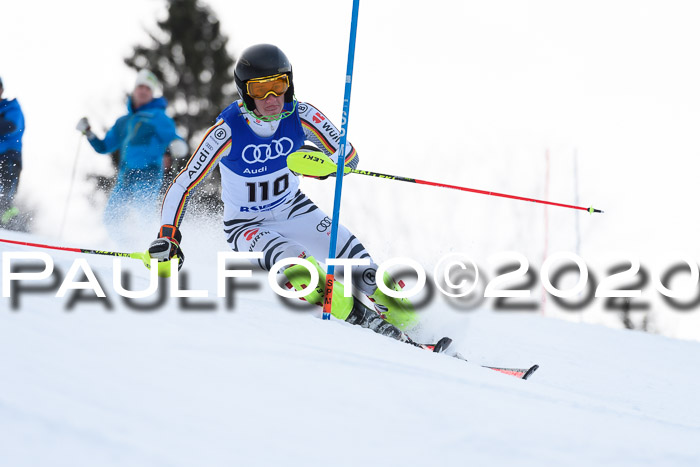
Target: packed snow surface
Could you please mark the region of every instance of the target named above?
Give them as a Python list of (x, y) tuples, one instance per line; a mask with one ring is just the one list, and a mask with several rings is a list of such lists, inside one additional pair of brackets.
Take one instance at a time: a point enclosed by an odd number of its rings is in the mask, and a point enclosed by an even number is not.
[[(582, 465), (698, 465), (700, 461), (700, 406), (697, 402), (699, 343), (548, 318), (535, 313), (456, 311), (437, 296), (421, 311), (423, 325), (417, 336), (426, 341), (449, 335), (455, 348), (472, 362), (468, 363), (412, 347), (337, 320), (325, 321), (298, 300), (286, 303), (272, 292), (265, 274), (256, 272), (249, 279), (236, 279), (227, 299), (216, 298), (216, 246), (193, 254), (185, 262), (186, 290), (207, 290), (208, 298), (169, 299), (146, 310), (136, 309), (135, 304), (156, 303), (156, 297), (128, 302), (114, 292), (111, 258), (50, 251), (56, 267), (53, 276), (31, 285), (45, 289), (15, 291), (15, 298), (2, 298), (0, 316), (0, 457), (2, 466), (64, 466), (397, 465)], [(97, 300), (92, 290), (69, 290), (63, 299), (54, 297), (58, 287), (76, 258), (85, 258), (108, 297)], [(526, 367), (536, 363), (542, 367), (526, 382), (479, 365)], [(146, 289), (149, 272), (128, 258), (123, 265), (132, 274), (131, 289)], [(37, 251), (29, 247), (1, 244), (2, 253)], [(14, 233), (14, 238), (41, 243), (46, 239)]]

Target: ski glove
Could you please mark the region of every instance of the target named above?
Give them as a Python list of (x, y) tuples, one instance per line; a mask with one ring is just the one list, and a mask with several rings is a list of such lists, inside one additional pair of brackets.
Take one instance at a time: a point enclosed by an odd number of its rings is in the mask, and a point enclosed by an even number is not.
[(90, 125), (86, 117), (82, 117), (79, 121), (76, 126), (76, 129), (85, 135), (89, 138), (93, 137), (94, 135), (91, 131)]
[(160, 229), (157, 239), (152, 242), (148, 250), (150, 257), (156, 259), (160, 262), (170, 261), (174, 258), (178, 258), (178, 269), (181, 269), (185, 258), (179, 244), (182, 236), (178, 228), (172, 225), (163, 225)]
[(76, 129), (84, 134), (89, 130), (90, 130), (90, 125), (86, 117), (82, 117), (79, 121), (76, 126)]

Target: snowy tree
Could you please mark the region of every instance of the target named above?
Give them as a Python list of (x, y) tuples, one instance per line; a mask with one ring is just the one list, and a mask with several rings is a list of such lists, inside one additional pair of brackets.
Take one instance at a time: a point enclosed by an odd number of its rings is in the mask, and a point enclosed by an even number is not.
[(199, 0), (169, 0), (167, 8), (168, 14), (167, 18), (158, 22), (158, 32), (149, 32), (152, 43), (148, 45), (136, 45), (130, 57), (125, 58), (125, 64), (135, 69), (149, 68), (163, 83), (163, 94), (172, 106), (173, 117), (181, 133), (191, 144), (197, 144), (198, 133), (212, 125), (220, 111), (237, 98), (233, 78), (233, 67), (235, 60), (227, 53), (228, 38), (221, 33), (221, 25), (212, 9)]
[[(180, 133), (188, 142), (191, 149), (197, 146), (204, 130), (213, 124), (220, 111), (238, 98), (233, 79), (233, 67), (235, 60), (227, 51), (228, 38), (221, 31), (221, 25), (212, 9), (199, 0), (168, 0), (167, 5), (167, 18), (157, 22), (158, 31), (148, 33), (151, 39), (151, 45), (137, 45), (130, 56), (123, 61), (130, 67), (138, 70), (145, 68), (150, 69), (162, 83), (164, 97), (168, 100), (171, 113)], [(206, 182), (199, 187), (190, 209), (202, 202), (209, 212), (215, 206), (220, 209), (219, 188), (220, 175), (216, 168)], [(172, 171), (166, 176), (166, 184), (179, 171), (187, 160), (173, 161)]]

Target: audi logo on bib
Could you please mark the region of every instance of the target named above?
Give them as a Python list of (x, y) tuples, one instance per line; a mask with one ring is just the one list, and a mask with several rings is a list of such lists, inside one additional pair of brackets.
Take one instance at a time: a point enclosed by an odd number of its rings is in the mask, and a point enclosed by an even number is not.
[(284, 156), (287, 156), (292, 150), (294, 145), (293, 141), (287, 137), (283, 137), (278, 140), (272, 140), (270, 144), (266, 144), (256, 145), (250, 144), (245, 147), (242, 152), (242, 160), (249, 164), (262, 163)]

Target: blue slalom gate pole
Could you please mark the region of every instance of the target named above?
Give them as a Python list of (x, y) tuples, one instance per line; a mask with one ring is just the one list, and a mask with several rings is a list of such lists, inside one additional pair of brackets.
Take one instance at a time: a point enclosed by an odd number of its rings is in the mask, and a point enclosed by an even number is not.
[[(336, 259), (337, 237), (339, 222), (339, 217), (345, 161), (345, 150), (347, 142), (347, 130), (348, 126), (351, 94), (357, 25), (359, 6), (359, 0), (353, 0), (351, 26), (345, 83), (345, 89), (343, 105), (342, 121), (340, 135), (341, 135), (338, 156), (334, 201), (329, 252), (328, 259)], [(327, 270), (325, 286), (325, 296), (323, 310), (323, 320), (330, 320), (331, 313), (334, 276), (334, 265), (328, 265)]]

